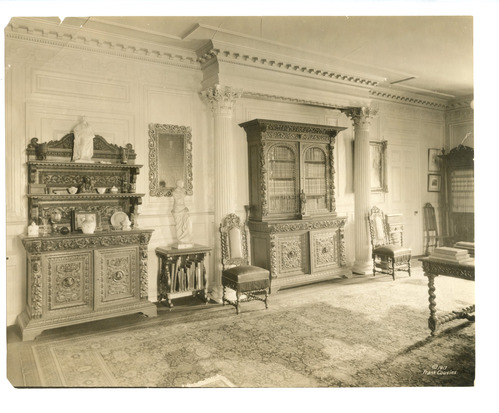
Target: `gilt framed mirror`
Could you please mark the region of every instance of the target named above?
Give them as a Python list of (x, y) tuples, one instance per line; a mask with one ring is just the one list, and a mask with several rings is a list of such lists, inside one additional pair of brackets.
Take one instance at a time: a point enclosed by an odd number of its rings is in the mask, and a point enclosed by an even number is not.
[(149, 126), (149, 190), (150, 196), (172, 196), (172, 193), (176, 186), (176, 182), (180, 180), (184, 181), (184, 186), (187, 195), (192, 195), (193, 191), (192, 178), (192, 155), (191, 128), (184, 126), (151, 123)]

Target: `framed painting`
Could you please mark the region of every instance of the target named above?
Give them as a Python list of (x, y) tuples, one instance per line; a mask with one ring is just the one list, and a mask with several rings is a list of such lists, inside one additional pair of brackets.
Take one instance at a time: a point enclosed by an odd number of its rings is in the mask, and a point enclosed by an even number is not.
[(386, 156), (387, 140), (381, 141), (371, 141), (370, 144), (371, 177), (371, 192), (388, 192), (387, 184), (386, 179)]
[(101, 225), (100, 214), (97, 212), (81, 211), (73, 210), (72, 213), (71, 231), (81, 231), (81, 226), (84, 220), (89, 216), (93, 216), (94, 220), (96, 223), (96, 231), (102, 230)]
[(438, 149), (434, 149), (430, 148), (429, 150), (428, 148), (428, 171), (431, 172), (439, 172), (441, 169), (441, 158), (438, 156), (442, 154), (442, 150)]
[(184, 182), (184, 186), (187, 195), (192, 195), (193, 191), (192, 180), (192, 141), (191, 128), (184, 126), (161, 124), (149, 124), (149, 192), (151, 196), (171, 196), (176, 184), (180, 180)]
[(441, 175), (437, 174), (428, 174), (428, 192), (440, 192), (441, 188)]

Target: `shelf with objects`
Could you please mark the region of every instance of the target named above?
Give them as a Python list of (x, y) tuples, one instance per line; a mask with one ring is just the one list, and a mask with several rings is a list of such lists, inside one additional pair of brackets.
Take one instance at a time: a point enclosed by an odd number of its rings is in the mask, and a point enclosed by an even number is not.
[(157, 316), (156, 306), (148, 300), (148, 246), (153, 230), (138, 227), (139, 208), (143, 194), (135, 193), (137, 176), (142, 165), (134, 164), (136, 155), (130, 143), (124, 147), (108, 143), (103, 137), (91, 134), (92, 147), (86, 158), (76, 160), (74, 148), (75, 133), (71, 132), (57, 141), (38, 143), (38, 138), (33, 138), (27, 148), (28, 204), (28, 234), (20, 236), (27, 255), (27, 289), (25, 310), (16, 318), (24, 340), (30, 340), (48, 329), (134, 313), (142, 313), (148, 316)]
[(346, 128), (342, 127), (260, 119), (239, 124), (247, 133), (250, 201), (248, 223), (250, 232), (252, 264), (271, 270), (272, 281), (271, 291), (275, 292), (281, 288), (320, 281), (325, 279), (351, 275), (351, 270), (346, 266), (344, 235), (346, 217), (337, 215), (335, 200), (334, 144), (337, 134)]

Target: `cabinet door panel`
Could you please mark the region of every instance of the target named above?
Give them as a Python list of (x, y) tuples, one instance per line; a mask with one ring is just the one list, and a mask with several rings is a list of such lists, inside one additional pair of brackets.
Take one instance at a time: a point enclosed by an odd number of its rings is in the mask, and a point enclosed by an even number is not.
[(82, 313), (80, 312), (92, 311), (92, 251), (86, 251), (82, 252), (58, 254), (52, 254), (45, 256), (42, 260), (42, 273), (47, 276), (46, 290), (44, 295), (47, 317), (58, 317), (62, 315), (69, 315), (74, 312)]
[(309, 250), (308, 235), (305, 231), (304, 233), (296, 233), (288, 235), (281, 235), (277, 237), (278, 265), (278, 277), (309, 273)]
[(296, 142), (292, 142), (284, 143), (280, 142), (271, 144), (267, 152), (267, 159), (268, 171), (267, 173), (268, 213), (272, 215), (285, 215), (293, 217), (298, 214), (299, 173), (298, 154), (298, 147)]
[(116, 304), (117, 302), (139, 298), (138, 271), (138, 247), (130, 247), (128, 248), (118, 248), (103, 250), (96, 250), (95, 255), (96, 307)]
[(339, 267), (338, 230), (325, 230), (323, 231), (313, 231), (310, 233), (311, 241), (312, 267), (312, 272), (316, 271), (325, 270), (334, 267)]
[(302, 188), (306, 197), (306, 214), (323, 213), (330, 212), (330, 195), (332, 192), (332, 182), (330, 170), (329, 151), (329, 145), (309, 144), (302, 146), (301, 162)]

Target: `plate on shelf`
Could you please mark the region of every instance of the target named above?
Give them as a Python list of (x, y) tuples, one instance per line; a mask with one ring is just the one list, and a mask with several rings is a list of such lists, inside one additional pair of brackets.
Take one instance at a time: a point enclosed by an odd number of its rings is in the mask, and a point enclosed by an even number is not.
[(117, 228), (121, 228), (122, 226), (123, 221), (127, 219), (128, 217), (126, 213), (121, 211), (117, 211), (119, 212), (116, 212), (112, 215), (110, 220), (113, 227)]

